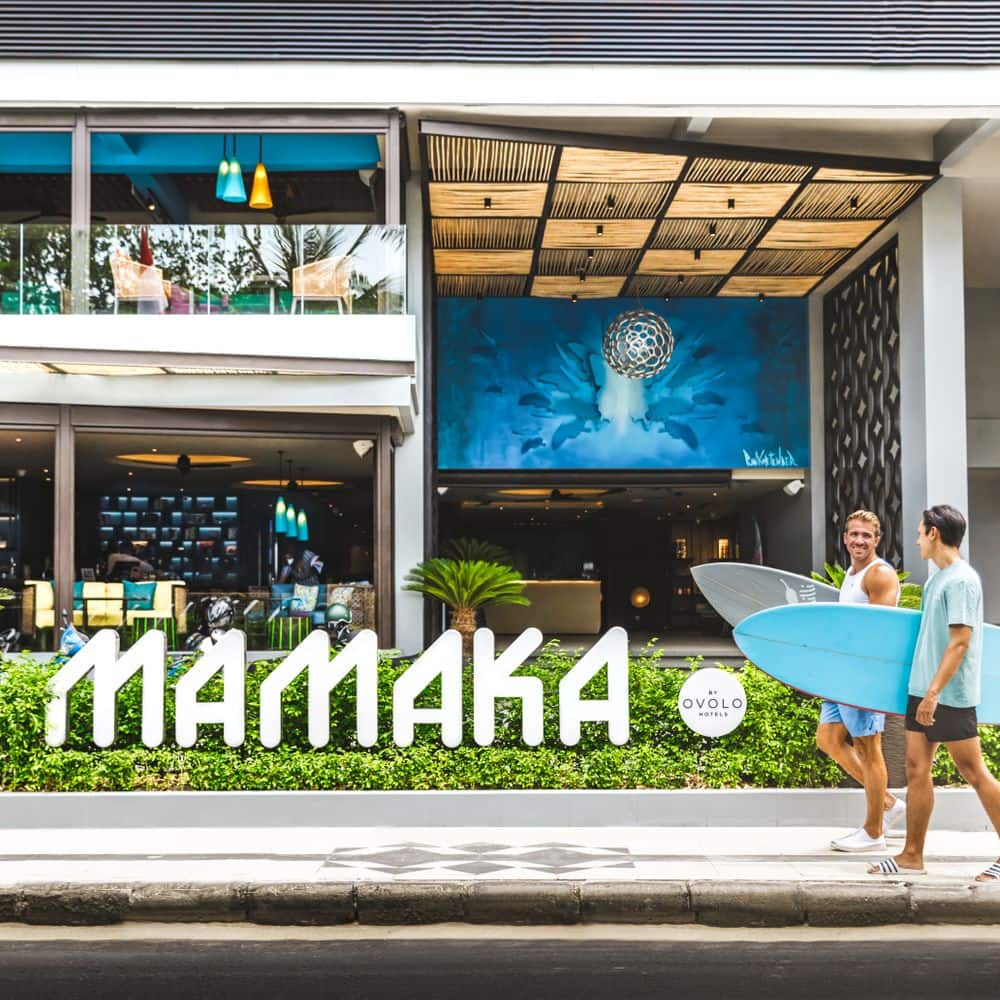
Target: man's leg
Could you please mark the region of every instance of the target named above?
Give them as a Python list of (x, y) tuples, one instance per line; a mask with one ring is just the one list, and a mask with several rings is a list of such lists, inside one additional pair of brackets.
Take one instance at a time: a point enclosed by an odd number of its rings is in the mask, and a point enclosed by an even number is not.
[(887, 796), (888, 776), (882, 749), (880, 732), (873, 735), (854, 737), (854, 745), (860, 764), (867, 808), (864, 829), (871, 838), (880, 838), (883, 834), (883, 817)]
[[(988, 770), (982, 756), (980, 740), (976, 737), (946, 744), (948, 751), (966, 782), (974, 789), (996, 831), (1000, 834), (1000, 784)], [(993, 880), (980, 877), (982, 881)]]
[(934, 802), (934, 795), (931, 771), (934, 756), (939, 744), (929, 742), (923, 733), (906, 731), (907, 808), (906, 821), (906, 840), (902, 852), (893, 859), (901, 867), (922, 869), (924, 844)]
[[(846, 773), (866, 789), (867, 797), (867, 787), (864, 765), (856, 747), (848, 743), (848, 731), (842, 723), (822, 723), (817, 727), (816, 742), (818, 748), (837, 763)], [(883, 801), (882, 810), (889, 809), (897, 800), (883, 787)], [(882, 818), (880, 814), (878, 823), (881, 828)], [(881, 764), (884, 771), (884, 758)], [(878, 755), (881, 759), (881, 748)]]

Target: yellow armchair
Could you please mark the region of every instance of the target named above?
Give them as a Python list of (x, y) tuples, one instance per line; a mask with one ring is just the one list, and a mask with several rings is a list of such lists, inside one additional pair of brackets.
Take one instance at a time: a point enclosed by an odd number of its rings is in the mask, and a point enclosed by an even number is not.
[(54, 599), (54, 589), (51, 581), (39, 580), (28, 580), (23, 583), (21, 614), (22, 618), (21, 631), (24, 636), (34, 635), (41, 630), (54, 628), (55, 622)]
[(126, 610), (126, 624), (131, 628), (134, 637), (154, 628), (162, 628), (172, 640), (179, 634), (185, 634), (187, 630), (185, 610), (187, 601), (186, 583), (178, 580), (163, 580), (156, 582), (151, 609), (142, 609)]

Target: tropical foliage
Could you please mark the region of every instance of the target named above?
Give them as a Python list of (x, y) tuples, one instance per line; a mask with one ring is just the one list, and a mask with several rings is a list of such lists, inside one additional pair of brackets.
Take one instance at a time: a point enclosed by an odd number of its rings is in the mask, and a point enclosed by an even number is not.
[(444, 558), (466, 561), (482, 561), (496, 563), (508, 566), (514, 566), (514, 561), (509, 552), (501, 546), (475, 538), (461, 537), (449, 541), (443, 546), (442, 553)]
[[(716, 741), (702, 738), (685, 726), (678, 711), (678, 694), (688, 670), (664, 668), (655, 656), (634, 657), (630, 666), (630, 740), (623, 746), (609, 745), (605, 723), (583, 723), (581, 742), (570, 748), (559, 743), (558, 684), (577, 659), (552, 641), (519, 674), (541, 678), (544, 690), (544, 740), (537, 748), (522, 743), (520, 702), (510, 700), (498, 708), (495, 743), (485, 748), (473, 743), (472, 684), (463, 684), (463, 744), (451, 750), (442, 746), (438, 726), (419, 724), (413, 745), (401, 749), (392, 743), (393, 684), (407, 664), (380, 662), (378, 684), (379, 740), (369, 749), (356, 741), (355, 682), (353, 674), (334, 688), (330, 698), (331, 742), (325, 749), (312, 748), (308, 740), (308, 694), (305, 674), (292, 683), (283, 695), (283, 745), (270, 751), (259, 744), (260, 684), (279, 663), (256, 661), (247, 677), (247, 744), (239, 748), (226, 747), (220, 725), (202, 726), (194, 748), (181, 748), (173, 741), (175, 688), (186, 667), (166, 679), (166, 744), (149, 750), (141, 742), (141, 684), (138, 676), (125, 684), (118, 697), (118, 740), (112, 749), (97, 749), (91, 738), (91, 681), (83, 680), (71, 699), (68, 742), (58, 749), (45, 745), (45, 706), (54, 665), (20, 657), (0, 663), (0, 790), (13, 791), (316, 789), (601, 789), (837, 786), (844, 774), (814, 746), (818, 703), (777, 682), (748, 664), (738, 673), (748, 698), (747, 714), (738, 729)], [(984, 726), (979, 730), (988, 767), (1000, 770), (1000, 727)], [(937, 782), (960, 781), (947, 754), (938, 754), (934, 772)], [(607, 697), (606, 678), (601, 674), (583, 690), (585, 698)], [(417, 702), (421, 708), (440, 704), (440, 687), (432, 684)], [(201, 695), (208, 701), (222, 697), (222, 679), (216, 676)]]
[(403, 589), (416, 592), (440, 601), (452, 610), (451, 626), (461, 633), (463, 640), (463, 652), (468, 657), (472, 651), (472, 639), (476, 626), (476, 610), (484, 606), (506, 604), (529, 605), (530, 601), (523, 596), (524, 585), (517, 570), (509, 566), (488, 561), (433, 558), (421, 563), (408, 573)]
[[(920, 584), (906, 582), (910, 574), (901, 570), (896, 570), (901, 586), (899, 606), (914, 610), (920, 610), (922, 603), (922, 588)], [(839, 589), (842, 587), (847, 570), (838, 563), (824, 563), (824, 573), (812, 572), (813, 579)]]

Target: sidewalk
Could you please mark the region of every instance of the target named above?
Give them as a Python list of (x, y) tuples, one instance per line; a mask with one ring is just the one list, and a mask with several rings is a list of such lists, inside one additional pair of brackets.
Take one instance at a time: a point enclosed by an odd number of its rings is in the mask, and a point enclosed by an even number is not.
[(928, 837), (927, 876), (888, 880), (864, 875), (868, 855), (838, 855), (827, 846), (844, 828), (806, 827), (755, 828), (559, 827), (448, 828), (410, 827), (268, 828), (9, 829), (0, 832), (0, 921), (58, 924), (118, 923), (125, 920), (211, 922), (220, 920), (280, 924), (392, 923), (401, 924), (447, 922), (563, 924), (585, 922), (665, 923), (694, 922), (725, 926), (856, 926), (898, 923), (1000, 923), (1000, 885), (975, 885), (972, 878), (1000, 853), (992, 833), (932, 831)]

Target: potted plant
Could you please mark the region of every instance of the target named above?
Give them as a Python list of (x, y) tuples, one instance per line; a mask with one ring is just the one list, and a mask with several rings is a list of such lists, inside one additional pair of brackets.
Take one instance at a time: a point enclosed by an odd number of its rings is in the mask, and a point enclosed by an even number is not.
[(463, 657), (471, 657), (473, 636), (476, 628), (476, 610), (489, 605), (512, 604), (527, 606), (531, 602), (522, 595), (524, 585), (517, 570), (509, 566), (481, 560), (461, 560), (442, 558), (431, 558), (421, 563), (407, 574), (403, 588), (441, 601), (452, 610), (450, 626), (462, 635)]

